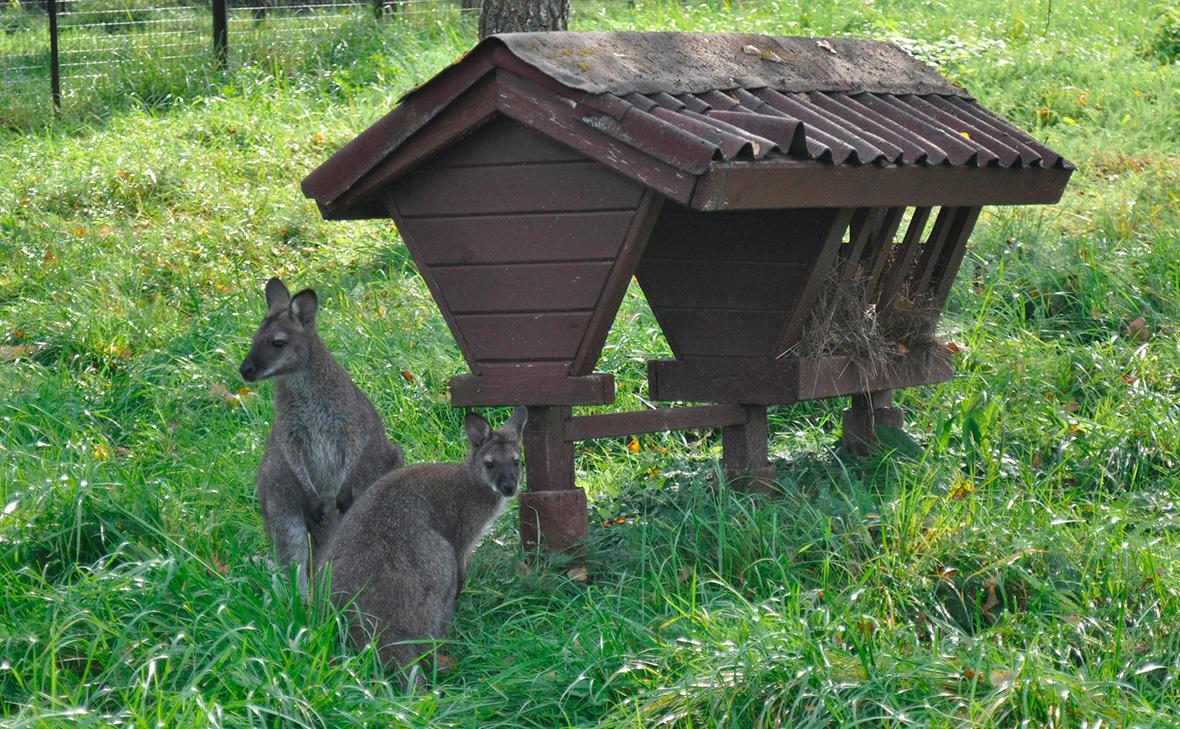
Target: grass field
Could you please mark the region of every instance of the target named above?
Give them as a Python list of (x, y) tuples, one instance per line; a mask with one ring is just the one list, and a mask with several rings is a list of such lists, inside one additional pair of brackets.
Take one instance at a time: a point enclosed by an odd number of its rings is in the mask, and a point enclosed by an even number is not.
[[(772, 411), (772, 445), (785, 495), (773, 500), (713, 488), (720, 445), (713, 433), (684, 432), (588, 444), (579, 451), (579, 479), (593, 499), (587, 579), (561, 562), (521, 557), (511, 509), (478, 551), (450, 639), (439, 649), (456, 663), (431, 692), (407, 697), (384, 678), (371, 652), (351, 650), (331, 609), (301, 605), (292, 583), (269, 569), (252, 485), (271, 419), (270, 385), (243, 390), (235, 372), (262, 312), (261, 283), (274, 273), (321, 293), (321, 331), (415, 462), (461, 456), (461, 415), (447, 406), (445, 382), (463, 363), (394, 229), (385, 223), (325, 223), (297, 189), (304, 174), (474, 42), (470, 20), (420, 24), (357, 22), (300, 53), (196, 79), (160, 79), (136, 97), (105, 97), (60, 119), (6, 118), (0, 148), (0, 726), (827, 727), (831, 726), (1180, 727), (1180, 66), (1174, 61), (1180, 11), (1133, 0), (844, 0), (586, 5), (575, 1), (577, 27), (856, 35), (897, 41), (1079, 165), (1058, 207), (985, 210), (941, 327), (961, 349), (954, 381), (899, 394), (917, 443), (866, 461), (843, 460), (834, 449), (843, 402), (812, 403)], [(620, 410), (645, 402), (645, 358), (667, 352), (640, 294), (629, 292), (600, 367), (617, 374)]]

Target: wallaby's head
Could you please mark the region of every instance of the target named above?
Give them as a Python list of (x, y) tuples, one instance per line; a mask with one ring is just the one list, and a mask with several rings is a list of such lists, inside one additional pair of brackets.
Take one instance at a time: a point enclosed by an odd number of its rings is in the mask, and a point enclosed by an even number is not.
[(468, 413), (465, 420), (465, 429), (470, 445), (468, 460), (476, 483), (505, 498), (512, 497), (518, 489), (521, 476), (520, 456), (521, 452), (521, 434), (527, 418), (527, 409), (519, 406), (504, 425), (499, 430), (493, 430), (483, 417), (473, 412)]
[(268, 309), (266, 315), (253, 337), (252, 348), (240, 366), (240, 374), (245, 381), (252, 382), (292, 372), (304, 367), (308, 359), (311, 346), (318, 336), (316, 329), (317, 298), (314, 290), (306, 289), (292, 296), (279, 278), (272, 278), (266, 283), (265, 292)]

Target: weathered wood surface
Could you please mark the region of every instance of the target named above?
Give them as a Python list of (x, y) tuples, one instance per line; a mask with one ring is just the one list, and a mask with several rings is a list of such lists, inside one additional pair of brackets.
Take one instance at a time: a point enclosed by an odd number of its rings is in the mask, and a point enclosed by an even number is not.
[(812, 276), (819, 276), (817, 266), (830, 266), (851, 211), (813, 209), (757, 211), (742, 214), (700, 213), (669, 202), (657, 222), (635, 275), (673, 351), (678, 357), (711, 356), (771, 357), (795, 311), (816, 290), (810, 283)]
[(882, 373), (868, 378), (844, 356), (817, 360), (750, 358), (687, 358), (683, 360), (649, 360), (648, 365), (649, 394), (654, 401), (713, 402), (732, 402), (756, 404), (782, 404), (854, 394), (865, 391), (930, 384), (947, 380), (953, 375), (953, 369), (946, 359), (911, 354), (896, 361)]
[(566, 440), (570, 442), (617, 436), (682, 429), (717, 428), (745, 423), (747, 416), (745, 408), (739, 405), (708, 406), (670, 408), (572, 417), (567, 421), (564, 432)]
[(946, 205), (954, 206), (1052, 204), (1059, 201), (1073, 169), (1049, 168), (989, 168), (922, 166), (836, 166), (818, 162), (780, 160), (755, 162), (741, 161), (714, 163), (695, 186), (690, 204), (693, 209), (709, 211), (740, 210), (789, 207), (929, 206)]
[[(521, 376), (517, 372), (484, 370), (496, 363), (561, 363), (572, 376), (591, 373), (662, 198), (639, 184), (518, 123), (500, 117), (457, 144), (456, 155), (442, 154), (407, 173), (386, 194), (387, 206), (479, 384), (482, 399), (494, 392), (515, 393), (521, 388), (507, 382), (493, 387), (492, 378)], [(558, 388), (563, 400), (597, 401), (601, 396)]]
[(559, 404), (564, 405), (588, 405), (609, 404), (615, 400), (614, 376), (607, 374), (598, 374), (575, 377), (565, 376), (547, 376), (519, 371), (498, 376), (492, 374), (479, 376), (461, 375), (450, 378), (451, 405), (457, 407), (474, 407), (501, 406), (507, 404), (534, 406)]

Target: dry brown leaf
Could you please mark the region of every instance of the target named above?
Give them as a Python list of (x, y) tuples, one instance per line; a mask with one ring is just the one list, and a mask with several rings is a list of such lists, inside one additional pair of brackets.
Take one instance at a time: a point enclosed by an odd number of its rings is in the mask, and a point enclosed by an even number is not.
[(32, 345), (0, 345), (0, 361), (6, 361), (15, 360), (32, 357), (36, 352), (36, 348)]
[(1126, 335), (1139, 341), (1143, 341), (1149, 338), (1150, 332), (1145, 318), (1141, 316), (1132, 320), (1127, 326), (1125, 331)]
[(1004, 688), (1011, 684), (1012, 680), (1012, 672), (1004, 670), (997, 669), (989, 672), (988, 676), (988, 680), (992, 687), (997, 688)]
[(453, 668), (456, 663), (455, 659), (453, 659), (446, 655), (441, 653), (435, 653), (435, 661), (438, 672), (441, 675), (445, 675)]
[(588, 571), (585, 565), (579, 565), (572, 568), (565, 573), (572, 580), (579, 582), (586, 582), (588, 579)]
[(992, 610), (1001, 604), (996, 591), (996, 583), (992, 580), (987, 580), (986, 585), (987, 591), (985, 599), (980, 608), (986, 617), (992, 617)]
[(410, 371), (404, 369), (400, 371), (400, 375), (408, 382), (411, 384), (415, 384), (415, 379), (413, 375)]

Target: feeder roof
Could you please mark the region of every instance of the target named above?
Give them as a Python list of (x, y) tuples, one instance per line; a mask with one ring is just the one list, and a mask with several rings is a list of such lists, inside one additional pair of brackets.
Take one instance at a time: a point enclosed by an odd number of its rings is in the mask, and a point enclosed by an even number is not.
[[(959, 185), (965, 176), (900, 174), (887, 178), (896, 193), (891, 197), (871, 192), (885, 179), (873, 175), (862, 204), (995, 204), (1057, 201), (1073, 167), (1068, 161), (977, 102), (970, 95), (892, 44), (857, 39), (776, 37), (762, 35), (627, 32), (505, 34), (489, 37), (450, 67), (404, 96), (399, 105), (308, 176), (302, 187), (328, 217), (385, 217), (376, 200), (381, 188), (498, 113), (510, 116), (685, 204), (704, 209), (852, 204), (848, 174), (830, 168), (950, 168), (1059, 171), (1052, 176), (1022, 177), (1014, 188), (1012, 175), (977, 175), (954, 196), (938, 198), (948, 179)], [(798, 194), (783, 181), (812, 173), (845, 193), (818, 197)], [(774, 177), (751, 177), (751, 167), (775, 168)], [(752, 193), (742, 189), (770, 184), (779, 188)]]

